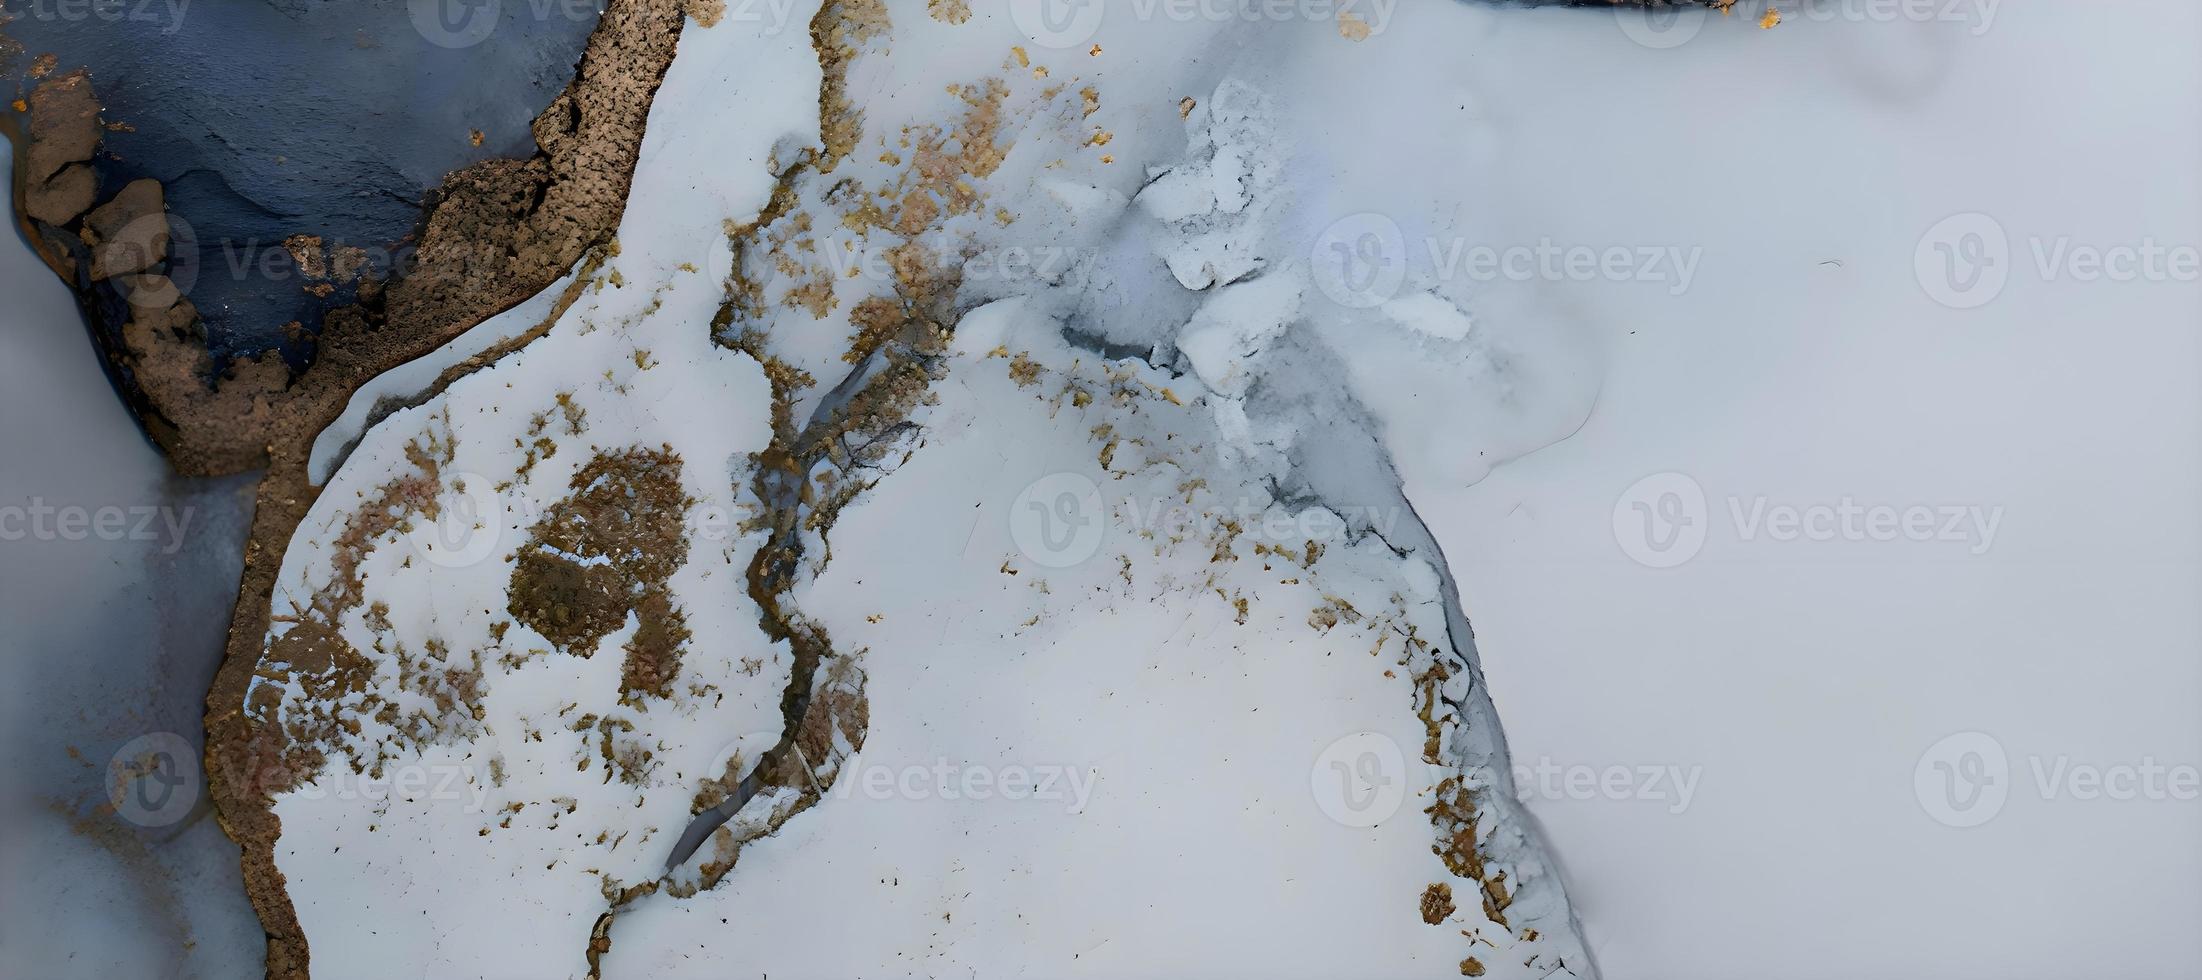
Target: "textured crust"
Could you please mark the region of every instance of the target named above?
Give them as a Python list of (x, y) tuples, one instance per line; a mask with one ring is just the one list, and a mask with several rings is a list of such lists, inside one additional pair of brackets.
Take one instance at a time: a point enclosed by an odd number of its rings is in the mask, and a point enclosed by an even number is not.
[(166, 447), (180, 472), (225, 472), (266, 461), (224, 663), (207, 698), (207, 772), (223, 828), (241, 847), (246, 889), (267, 934), (266, 975), (277, 979), (309, 976), (309, 950), (274, 857), (280, 827), (265, 787), (282, 774), (265, 770), (267, 743), (245, 718), (242, 702), (263, 650), (274, 583), (290, 538), (318, 495), (307, 476), (312, 442), (366, 380), (439, 347), (462, 331), (546, 288), (617, 230), (654, 93), (671, 62), (684, 20), (680, 0), (611, 0), (583, 55), (576, 78), (534, 123), (540, 153), (525, 161), (488, 161), (447, 177), (426, 222), (414, 273), (389, 287), (381, 310), (351, 306), (329, 314), (315, 364), (285, 391), (265, 394), (275, 407), (262, 429), (219, 418), (177, 427), (185, 434)]
[(58, 226), (66, 226), (93, 206), (98, 181), (89, 164), (100, 141), (99, 110), (88, 72), (80, 70), (46, 79), (33, 90), (27, 102), (30, 112), (29, 138), (23, 163), (24, 209), (30, 217)]

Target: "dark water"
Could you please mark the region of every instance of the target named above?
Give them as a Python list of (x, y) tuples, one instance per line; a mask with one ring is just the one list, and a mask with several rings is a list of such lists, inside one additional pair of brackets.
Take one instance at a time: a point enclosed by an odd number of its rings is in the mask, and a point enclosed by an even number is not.
[(99, 169), (102, 199), (141, 176), (163, 181), (176, 231), (175, 277), (200, 311), (217, 354), (282, 346), (296, 358), (301, 345), (285, 342), (288, 322), (316, 330), (325, 311), (354, 300), (349, 285), (317, 297), (281, 242), (303, 233), (361, 249), (379, 272), (406, 260), (425, 194), (452, 170), (491, 157), (525, 157), (535, 150), (528, 123), (566, 84), (599, 11), (589, 0), (0, 0), (12, 21), (1, 29), (27, 50), (3, 70), (17, 95), (34, 84), (26, 75), (37, 55), (52, 53), (59, 72), (88, 67), (110, 123), (129, 127), (106, 133)]

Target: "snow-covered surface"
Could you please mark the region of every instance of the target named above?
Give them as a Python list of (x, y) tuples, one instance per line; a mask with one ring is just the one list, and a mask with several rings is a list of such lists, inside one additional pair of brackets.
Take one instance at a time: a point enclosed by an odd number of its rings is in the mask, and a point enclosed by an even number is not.
[[(1103, 18), (1068, 35), (1037, 29), (1028, 5), (906, 4), (852, 42), (845, 89), (864, 130), (830, 173), (798, 160), (823, 146), (808, 5), (691, 28), (656, 106), (618, 254), (548, 338), (368, 432), (291, 549), (276, 613), (323, 585), (344, 509), (412, 467), (405, 446), (457, 446), (438, 474), (449, 514), (483, 482), (515, 481), (501, 545), (457, 567), (393, 531), (362, 567), (399, 640), (464, 651), (545, 646), (521, 624), (493, 644), (516, 547), (595, 449), (670, 442), (696, 501), (740, 509), (769, 405), (759, 362), (708, 343), (724, 280), (758, 354), (817, 379), (792, 405), (797, 426), (833, 404), (866, 302), (940, 284), (897, 263), (918, 246), (962, 273), (955, 340), (897, 452), (813, 548), (788, 600), (868, 676), (869, 728), (830, 790), (699, 895), (644, 895), (615, 918), (605, 975), (1095, 974), (1451, 975), (1472, 955), (1490, 976), (1736, 976), (2185, 974), (2202, 958), (2181, 936), (2202, 909), (2202, 814), (2189, 799), (2041, 799), (2033, 766), (2198, 765), (2198, 485), (2196, 284), (2040, 275), (2031, 245), (2200, 244), (2194, 12), (2172, 5), (2011, 7), (1990, 21), (1716, 16), (1655, 38), (1612, 12), (1431, 3), (1390, 12), (1371, 33), (1339, 21)], [(488, 673), (479, 710), (415, 751), (430, 765), (506, 768), (489, 806), (525, 805), (509, 830), (456, 807), (285, 796), (282, 862), (319, 964), (571, 974), (613, 885), (652, 881), (705, 776), (777, 739), (786, 650), (766, 643), (740, 574), (754, 536), (695, 545), (673, 587), (695, 633), (685, 665), (719, 692), (637, 705), (619, 698), (619, 632), (589, 659), (555, 652)], [(1954, 513), (1953, 540), (1808, 540), (1746, 517), (1844, 502)], [(1990, 760), (1932, 748), (1964, 731), (1988, 732), (2008, 756), (2001, 816), (1965, 829), (1933, 779)], [(1484, 908), (1424, 811), (1453, 777), (1477, 791), (1478, 842), (1512, 907)], [(1983, 254), (1930, 228), (1979, 211), (2011, 237), (2007, 286), (1982, 308), (1934, 263)], [(659, 784), (621, 784), (565, 714), (619, 715), (660, 754)], [(589, 420), (522, 477), (534, 417), (566, 392)], [(378, 632), (356, 608), (342, 626), (362, 652)], [(1440, 882), (1456, 891), (1425, 925), (1422, 894)], [(782, 173), (785, 209), (750, 233)]]
[[(1275, 498), (1258, 467), (1230, 463), (1198, 394), (1179, 405), (1170, 375), (1068, 348), (1057, 323), (1009, 300), (964, 318), (920, 448), (840, 517), (832, 563), (799, 593), (800, 605), (864, 660), (873, 692), (870, 736), (821, 806), (748, 850), (724, 885), (687, 900), (645, 903), (618, 924), (607, 976), (721, 976), (739, 968), (769, 975), (1456, 976), (1462, 959), (1477, 955), (1493, 976), (1542, 976), (1581, 957), (1544, 867), (1527, 857), (1511, 866), (1513, 932), (1484, 918), (1471, 883), (1455, 879), (1435, 853), (1427, 808), (1456, 767), (1423, 764), (1416, 689), (1448, 642), (1442, 579), (1423, 553), (1399, 555), (1377, 534), (1347, 531), (1351, 516)], [(1359, 765), (1369, 745), (1392, 753), (1370, 784), (1347, 788), (1324, 762)], [(1427, 924), (1417, 909), (1426, 886), (1457, 885), (1459, 909)], [(1446, 723), (1442, 755), (1455, 759), (1476, 736)], [(1468, 697), (1467, 676), (1438, 683), (1450, 699)], [(1060, 493), (1082, 497), (1055, 526)]]
[[(786, 665), (760, 634), (742, 574), (755, 536), (742, 534), (736, 490), (765, 437), (766, 387), (755, 361), (711, 345), (701, 330), (719, 301), (717, 288), (690, 273), (651, 288), (636, 282), (593, 290), (542, 340), (377, 426), (324, 493), (286, 559), (274, 602), (279, 614), (317, 617), (354, 511), (381, 497), (384, 483), (421, 473), (409, 452), (448, 457), (429, 472), (442, 509), (381, 533), (360, 568), (361, 602), (342, 609), (336, 624), (346, 642), (375, 664), (364, 705), (347, 691), (340, 717), (363, 728), (338, 738), (329, 767), (275, 805), (286, 834), (277, 856), (318, 960), (341, 972), (354, 964), (410, 974), (483, 971), (554, 975), (574, 970), (610, 882), (624, 888), (656, 879), (705, 779), (721, 775), (739, 736), (775, 725)], [(679, 457), (679, 486), (692, 502), (658, 518), (687, 522), (687, 559), (664, 584), (690, 632), (670, 695), (623, 695), (622, 650), (642, 627), (637, 617), (595, 641), (564, 649), (537, 631), (538, 622), (507, 606), (517, 562), (566, 501), (602, 484), (574, 478), (601, 455), (662, 448)], [(627, 553), (557, 554), (551, 560), (585, 568), (630, 560)], [(520, 926), (572, 941), (513, 948), (509, 939)], [(312, 710), (295, 679), (285, 689), (284, 719)], [(476, 680), (438, 682), (433, 675), (449, 668)], [(623, 756), (633, 751), (651, 756), (639, 770)], [(289, 630), (279, 622), (271, 638), (279, 651)]]
[[(619, 892), (656, 881), (691, 819), (699, 793), (741, 759), (750, 765), (777, 740), (789, 658), (761, 633), (743, 573), (761, 535), (746, 529), (750, 456), (767, 446), (770, 392), (756, 360), (712, 343), (708, 326), (724, 294), (699, 268), (725, 217), (755, 212), (772, 182), (762, 163), (780, 134), (761, 111), (755, 127), (699, 129), (652, 124), (650, 147), (690, 135), (694, 153), (719, 165), (709, 189), (643, 168), (617, 253), (544, 337), (373, 427), (332, 478), (284, 559), (270, 641), (281, 680), (263, 680), (286, 726), (323, 715), (355, 729), (328, 740), (329, 764), (275, 802), (285, 832), (276, 854), (321, 975), (581, 975), (591, 928)], [(610, 485), (616, 501), (647, 477), (582, 469), (631, 451), (672, 453), (684, 501), (633, 523), (678, 522), (687, 559), (661, 583), (687, 632), (676, 676), (665, 693), (627, 691), (623, 650), (650, 628), (638, 603), (609, 634), (562, 645), (537, 630), (558, 626), (570, 594), (532, 615), (521, 612), (520, 562), (532, 550), (582, 574), (663, 554), (561, 550), (538, 533), (574, 502)], [(364, 687), (316, 697), (284, 660), (290, 618), (332, 625), (373, 670)], [(768, 77), (809, 48), (800, 34), (764, 40), (698, 32), (684, 41), (684, 54), (735, 39), (716, 59)], [(453, 344), (476, 351), (551, 314), (564, 282)], [(355, 529), (369, 527), (357, 598), (335, 602)], [(377, 385), (377, 390), (417, 390), (455, 357), (439, 353), (437, 366)], [(604, 518), (582, 515), (583, 535), (644, 533), (665, 528), (598, 528)], [(426, 477), (433, 513), (415, 491), (388, 488)], [(341, 675), (341, 665), (303, 671), (310, 679)]]
[[(323, 969), (511, 969), (574, 973), (590, 927), (620, 891), (652, 881), (699, 786), (738, 742), (746, 759), (779, 732), (768, 702), (788, 669), (736, 582), (754, 537), (691, 559), (672, 590), (696, 636), (683, 671), (716, 689), (645, 710), (620, 699), (616, 632), (588, 659), (560, 652), (504, 611), (519, 544), (592, 450), (665, 440), (689, 460), (682, 485), (697, 501), (735, 503), (769, 403), (756, 360), (708, 344), (718, 276), (758, 283), (736, 326), (762, 335), (761, 351), (822, 381), (794, 403), (801, 421), (841, 379), (866, 299), (916, 294), (960, 272), (959, 309), (1013, 295), (963, 319), (903, 456), (842, 515), (788, 600), (870, 676), (870, 733), (831, 794), (744, 855), (716, 890), (641, 896), (615, 920), (607, 976), (663, 969), (711, 974), (773, 962), (788, 972), (938, 969), (1145, 972), (1198, 963), (1213, 971), (1300, 974), (1458, 972), (1471, 957), (1492, 976), (1592, 975), (1553, 866), (1510, 802), (1503, 743), (1436, 550), (1387, 481), (1376, 432), (1330, 376), (1341, 341), (1302, 330), (1321, 288), (1300, 227), (1332, 220), (1303, 201), (1329, 177), (1294, 158), (1304, 123), (1270, 90), (1297, 91), (1273, 63), (1299, 48), (1353, 48), (1333, 22), (1155, 31), (1111, 22), (1086, 47), (1043, 49), (1001, 10), (952, 25), (897, 4), (891, 31), (854, 35), (847, 86), (864, 134), (831, 173), (788, 169), (802, 146), (822, 147), (808, 37), (737, 17), (691, 31), (658, 100), (618, 251), (585, 297), (543, 340), (374, 427), (332, 480), (285, 560), (267, 692), (287, 726), (333, 708), (329, 765), (279, 801), (278, 860)], [(903, 806), (872, 799), (868, 778), (925, 759), (965, 772), (1055, 774), (1038, 806)], [(1109, 498), (1109, 526), (1085, 510), (1093, 551), (1069, 557), (1017, 519), (1066, 479)], [(327, 619), (374, 671), (364, 688), (314, 693), (329, 668), (293, 671), (290, 616)], [(1483, 340), (1446, 323), (1463, 298), (1404, 303), (1385, 324), (1435, 362), (1489, 359)], [(627, 787), (569, 720), (586, 712), (628, 723), (659, 758), (648, 786)], [(408, 502), (414, 526), (374, 527), (357, 598), (338, 604), (360, 513), (381, 513), (390, 486), (432, 477), (439, 512)], [(789, 172), (794, 201), (756, 236), (775, 248), (730, 262), (729, 235), (764, 207), (773, 173)], [(448, 792), (347, 793), (346, 781), (409, 767), (458, 777)], [(587, 414), (549, 456), (529, 451), (559, 393)], [(1539, 391), (1516, 409), (1556, 439), (1582, 406)], [(1405, 208), (1441, 181), (1433, 173), (1355, 205)], [(833, 931), (762, 954), (755, 940), (838, 918)], [(943, 943), (968, 879), (996, 890)], [(1204, 188), (1132, 210), (1156, 177)], [(504, 940), (518, 925), (560, 938), (515, 954)], [(711, 108), (736, 86), (755, 117), (732, 120)], [(1071, 346), (1066, 331), (1154, 361)], [(897, 245), (932, 250), (914, 274)], [(1233, 48), (1239, 54), (1204, 67), (1194, 53)], [(479, 663), (478, 681), (434, 681)]]
[[(1711, 20), (1682, 47), (1637, 46), (1602, 13), (1500, 9), (1466, 15), (1456, 76), (1494, 118), (1492, 153), (1458, 174), (1488, 200), (1484, 229), (1497, 240), (1704, 247), (1695, 283), (1679, 296), (1637, 281), (1568, 284), (1607, 364), (1595, 411), (1575, 436), (1467, 486), (1447, 470), (1458, 460), (1392, 441), (1407, 493), (1451, 557), (1517, 763), (1630, 773), (1617, 794), (1550, 789), (1528, 803), (1549, 832), (1602, 968), (1615, 977), (2190, 976), (2201, 970), (2202, 805), (2158, 775), (2156, 799), (2043, 797), (2034, 768), (2202, 765), (2201, 528), (2194, 501), (2202, 480), (2202, 292), (2193, 281), (2088, 282), (2040, 276), (2030, 240), (2103, 246), (2202, 245), (2202, 85), (2196, 71), (2202, 20), (2190, 3), (2133, 4), (2005, 3), (1984, 33), (1967, 23)], [(1960, 541), (1743, 540), (1729, 506), (1831, 506), (2001, 508), (1992, 544), (1967, 520)], [(1985, 307), (1953, 311), (1922, 287), (1914, 257), (1931, 227), (1968, 211), (1995, 217), (2011, 240), (2008, 286)], [(2006, 753), (2008, 799), (1991, 821), (1967, 829), (1938, 823), (1944, 784), (1913, 780), (1939, 740), (1968, 730), (1990, 734)], [(1652, 569), (1633, 503), (1661, 499), (1630, 488), (1658, 473), (1684, 473), (1703, 489), (1708, 538), (1679, 568)], [(1669, 780), (1641, 795), (1640, 767), (1700, 773), (1686, 808)], [(1450, 421), (1434, 415), (1416, 428), (1441, 441)]]
[[(442, 509), (379, 535), (360, 569), (362, 603), (343, 609), (336, 623), (345, 641), (375, 666), (364, 692), (346, 691), (338, 717), (362, 728), (337, 738), (329, 766), (275, 804), (286, 834), (276, 856), (319, 962), (341, 973), (353, 964), (409, 974), (514, 970), (546, 976), (574, 970), (610, 882), (622, 888), (654, 880), (687, 822), (703, 779), (720, 776), (740, 736), (775, 724), (786, 664), (759, 633), (741, 572), (755, 540), (738, 532), (737, 486), (764, 437), (765, 381), (752, 360), (711, 346), (693, 324), (707, 322), (718, 292), (692, 274), (654, 290), (610, 286), (580, 303), (542, 340), (377, 426), (324, 493), (286, 559), (274, 601), (278, 613), (314, 619), (340, 548), (321, 535), (342, 536), (363, 500), (380, 501), (384, 482), (419, 473), (407, 452), (440, 443), (450, 458), (431, 472)], [(601, 455), (664, 448), (679, 457), (679, 486), (693, 502), (666, 518), (690, 521), (687, 559), (664, 585), (690, 632), (670, 695), (623, 695), (622, 650), (643, 626), (634, 612), (612, 633), (568, 650), (548, 639), (506, 597), (519, 560), (564, 501), (600, 484), (574, 478)], [(519, 923), (573, 941), (514, 948), (508, 940)], [(557, 554), (553, 560), (585, 568), (628, 560), (628, 554)], [(295, 679), (284, 688), (283, 719), (313, 710)], [(278, 623), (270, 637), (279, 651), (293, 626)], [(475, 679), (437, 680), (447, 669)]]

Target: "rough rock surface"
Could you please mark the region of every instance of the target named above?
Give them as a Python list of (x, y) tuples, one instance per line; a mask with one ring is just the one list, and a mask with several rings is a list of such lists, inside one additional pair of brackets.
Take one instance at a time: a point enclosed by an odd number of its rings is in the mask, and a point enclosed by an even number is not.
[(26, 210), (31, 218), (58, 226), (67, 225), (94, 204), (98, 180), (88, 164), (100, 141), (99, 108), (88, 73), (80, 70), (45, 80), (29, 96), (30, 118), (24, 180)]
[(126, 185), (113, 199), (85, 216), (83, 240), (92, 253), (92, 279), (97, 281), (151, 270), (168, 258), (170, 231), (162, 187), (158, 181), (143, 178)]
[[(164, 275), (146, 274), (129, 277), (132, 317), (123, 329), (124, 357), (146, 399), (163, 418), (182, 419), (197, 426), (229, 425), (262, 429), (274, 424), (279, 403), (270, 392), (279, 392), (288, 379), (288, 368), (274, 353), (235, 359), (221, 375), (218, 385), (211, 388), (203, 381), (213, 370), (194, 307)], [(193, 438), (196, 430), (176, 432), (170, 438)]]

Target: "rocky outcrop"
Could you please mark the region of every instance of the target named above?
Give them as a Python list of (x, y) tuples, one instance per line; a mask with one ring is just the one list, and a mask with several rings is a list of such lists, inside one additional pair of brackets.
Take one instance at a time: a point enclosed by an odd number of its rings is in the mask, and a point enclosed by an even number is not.
[(262, 431), (274, 425), (281, 405), (278, 395), (289, 381), (289, 368), (275, 352), (233, 360), (211, 386), (206, 379), (215, 374), (196, 309), (165, 275), (143, 274), (126, 277), (132, 317), (123, 328), (123, 359), (154, 415), (155, 428), (156, 438), (171, 442), (206, 441), (216, 434), (207, 430), (223, 426)]
[(30, 115), (24, 179), (25, 209), (31, 218), (56, 226), (68, 226), (95, 203), (98, 181), (90, 162), (100, 143), (100, 110), (88, 72), (80, 70), (47, 79), (33, 90), (28, 100)]
[(531, 128), (541, 152), (526, 161), (491, 161), (452, 175), (442, 187), (417, 254), (414, 272), (391, 287), (388, 320), (412, 329), (436, 329), (477, 322), (533, 294), (571, 268), (585, 249), (613, 228), (622, 212), (649, 107), (678, 38), (681, 4), (670, 2), (612, 4), (589, 45), (575, 82), (540, 114)]
[(96, 282), (114, 277), (155, 271), (168, 259), (170, 232), (162, 186), (157, 180), (141, 179), (128, 184), (114, 198), (85, 216), (81, 239), (92, 255), (91, 278)]
[(237, 435), (270, 432), (291, 379), (289, 369), (272, 351), (217, 367), (206, 347), (197, 311), (169, 275), (172, 230), (162, 184), (149, 178), (133, 181), (96, 208), (98, 180), (92, 161), (101, 148), (101, 106), (90, 74), (80, 70), (47, 78), (29, 96), (30, 119), (21, 175), (26, 212), (43, 260), (91, 306), (120, 298), (122, 345), (111, 355), (130, 381), (148, 433), (163, 448), (238, 445), (233, 451), (195, 454), (177, 469), (190, 476), (250, 469), (260, 447), (237, 444)]

